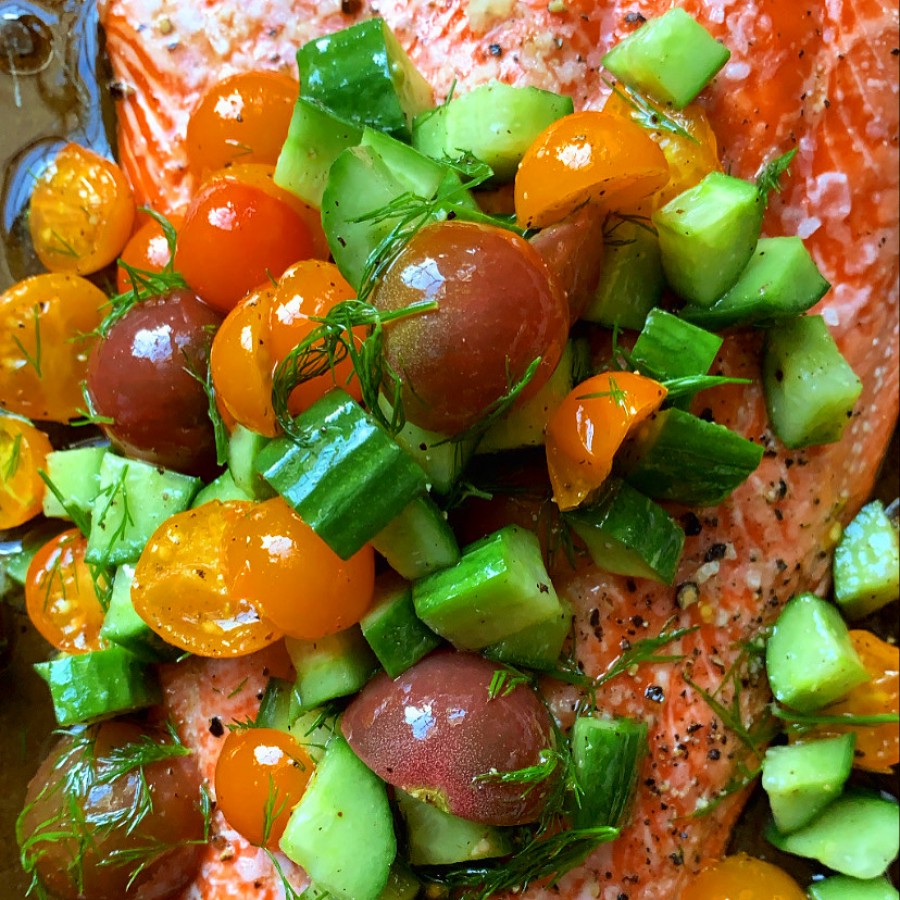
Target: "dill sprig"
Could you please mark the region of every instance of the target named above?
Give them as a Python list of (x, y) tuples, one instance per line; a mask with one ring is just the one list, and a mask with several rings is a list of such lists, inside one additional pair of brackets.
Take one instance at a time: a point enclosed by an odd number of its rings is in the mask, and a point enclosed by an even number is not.
[(83, 535), (87, 537), (90, 531), (90, 520), (87, 514), (71, 503), (66, 499), (59, 488), (52, 480), (45, 470), (39, 469), (38, 474), (59, 503), (67, 515)]
[(620, 82), (612, 82), (604, 78), (604, 84), (608, 87), (631, 108), (631, 119), (637, 124), (650, 131), (664, 131), (694, 143), (700, 143), (697, 139), (679, 123), (668, 115), (659, 107), (644, 96), (630, 87)]
[(228, 461), (229, 441), (229, 434), (217, 403), (212, 373), (211, 356), (207, 357), (205, 373), (200, 375), (194, 362), (184, 353), (185, 361), (184, 369), (202, 388), (207, 400), (207, 411), (208, 417), (213, 427), (217, 465), (222, 466)]
[(5, 480), (10, 481), (18, 471), (21, 459), (21, 449), (23, 436), (21, 432), (16, 434), (11, 447), (7, 462), (5, 473)]
[(529, 675), (512, 667), (506, 667), (495, 670), (488, 687), (488, 699), (492, 700), (508, 696), (518, 687), (522, 685), (532, 685), (534, 678)]
[(900, 720), (900, 715), (893, 713), (863, 715), (832, 713), (823, 712), (814, 714), (803, 713), (788, 709), (777, 704), (772, 704), (770, 708), (771, 714), (790, 725), (792, 730), (804, 731), (819, 725), (862, 726), (874, 726), (886, 724), (897, 724)]
[(40, 315), (40, 304), (36, 303), (31, 308), (33, 321), (34, 337), (34, 354), (30, 353), (16, 334), (12, 332), (10, 335), (13, 342), (21, 353), (27, 364), (31, 366), (35, 371), (40, 380), (42, 377), (42, 341)]
[(107, 416), (100, 415), (97, 411), (92, 398), (88, 389), (86, 380), (82, 380), (80, 387), (84, 401), (84, 407), (77, 409), (78, 418), (71, 420), (68, 424), (72, 427), (97, 426), (107, 424), (114, 424), (114, 419)]
[(759, 198), (763, 203), (767, 203), (771, 193), (781, 191), (781, 177), (789, 172), (789, 168), (797, 152), (797, 148), (793, 148), (763, 166), (756, 177), (756, 185)]

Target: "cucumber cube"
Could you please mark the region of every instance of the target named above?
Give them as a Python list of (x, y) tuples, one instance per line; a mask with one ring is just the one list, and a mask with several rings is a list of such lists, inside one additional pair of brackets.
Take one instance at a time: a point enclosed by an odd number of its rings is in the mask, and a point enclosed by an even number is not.
[(508, 526), (463, 549), (462, 559), (454, 566), (425, 577), (413, 584), (413, 600), (417, 615), (433, 630), (461, 649), (478, 649), (493, 644), (559, 613), (560, 603), (543, 562), (539, 541), (533, 533), (516, 526)]
[(653, 214), (652, 219), (657, 229), (663, 267), (667, 281), (676, 293), (687, 301), (706, 307), (710, 306), (734, 286), (756, 249), (765, 205), (754, 184), (713, 171), (698, 184), (679, 195)]
[(719, 330), (737, 325), (764, 324), (798, 315), (815, 305), (829, 289), (830, 284), (823, 276), (799, 237), (760, 238), (753, 255), (734, 286), (710, 307), (687, 306), (679, 313), (683, 318), (705, 328)]
[(560, 608), (545, 620), (530, 626), (482, 650), (482, 654), (488, 658), (509, 665), (526, 667), (540, 671), (552, 670), (558, 666), (560, 654), (567, 638), (571, 631), (573, 615), (571, 605), (560, 597)]
[(900, 541), (897, 527), (890, 519), (879, 501), (875, 501), (863, 507), (846, 529), (835, 551), (834, 564), (834, 581), (835, 599), (845, 616), (851, 619), (861, 618), (883, 607), (900, 595)]
[(712, 37), (706, 29), (681, 8), (673, 8), (659, 18), (649, 20), (633, 33), (624, 39), (603, 57), (603, 65), (621, 81), (646, 93), (660, 102), (670, 104), (677, 109), (683, 108), (697, 96), (726, 63), (730, 56), (730, 51)]
[(766, 665), (770, 685), (775, 696), (779, 701), (801, 712), (814, 711), (844, 696), (853, 688), (869, 680), (869, 676), (854, 648), (846, 625), (837, 609), (826, 601), (812, 594), (802, 594), (789, 601), (776, 622), (766, 648)]
[(565, 514), (565, 519), (585, 543), (595, 564), (606, 571), (627, 576), (645, 578), (668, 584), (673, 582), (684, 544), (684, 532), (662, 508), (622, 481), (610, 479), (602, 490), (598, 500), (590, 506)]
[[(94, 446), (49, 452), (46, 461), (46, 473), (69, 505), (81, 513), (89, 513), (100, 490), (100, 471), (102, 462), (108, 448), (104, 446)], [(69, 515), (63, 507), (53, 491), (47, 490), (44, 497), (43, 510), (45, 516), (69, 519)]]
[(268, 680), (255, 721), (257, 727), (271, 728), (290, 733), (294, 722), (301, 712), (301, 699), (295, 683), (280, 678), (272, 677)]
[(768, 331), (763, 359), (763, 375), (767, 409), (773, 429), (785, 446), (795, 448), (830, 443), (839, 440), (852, 416), (853, 408), (862, 391), (862, 384), (842, 355), (821, 316), (804, 316), (789, 320)]
[(649, 314), (631, 352), (631, 356), (639, 366), (661, 379), (668, 379), (707, 374), (723, 342), (721, 338), (701, 328), (695, 326), (661, 309), (652, 309)]
[(228, 467), (236, 487), (253, 500), (266, 500), (276, 495), (272, 489), (259, 474), (255, 467), (256, 457), (273, 440), (238, 424), (230, 436), (228, 446)]
[(808, 893), (810, 900), (900, 900), (900, 893), (890, 882), (886, 877), (862, 880), (841, 875), (837, 875), (815, 882), (809, 886)]
[(378, 900), (416, 900), (421, 896), (422, 884), (407, 866), (395, 861), (390, 871), (387, 883)]
[(85, 558), (89, 563), (105, 567), (136, 561), (144, 547), (158, 526), (171, 516), (188, 508), (201, 483), (197, 478), (157, 467), (142, 461), (127, 459), (108, 452), (103, 458), (100, 470), (100, 490), (92, 506), (91, 525)]
[(253, 501), (251, 497), (237, 486), (230, 470), (226, 471), (209, 484), (204, 486), (196, 495), (191, 505), (192, 510), (212, 501), (224, 502), (235, 501)]
[(768, 748), (762, 765), (762, 784), (768, 796), (776, 826), (781, 833), (788, 834), (806, 825), (840, 794), (852, 768), (854, 756), (855, 734), (850, 733), (839, 737)]
[(397, 848), (392, 815), (384, 783), (361, 762), (342, 737), (335, 735), (330, 742), (302, 797), (292, 813), (280, 842), (280, 848), (288, 858), (302, 867), (317, 886), (339, 900), (377, 900), (386, 885)]

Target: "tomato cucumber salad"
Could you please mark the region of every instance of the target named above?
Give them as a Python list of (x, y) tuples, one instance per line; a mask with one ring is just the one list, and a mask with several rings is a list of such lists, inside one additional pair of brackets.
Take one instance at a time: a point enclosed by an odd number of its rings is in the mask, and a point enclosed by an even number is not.
[[(604, 56), (610, 94), (602, 111), (575, 111), (571, 97), (494, 81), (434, 104), (431, 89), (382, 19), (368, 19), (298, 48), (299, 82), (259, 71), (219, 82), (190, 116), (188, 160), (200, 188), (177, 217), (137, 207), (117, 164), (70, 143), (35, 180), (28, 223), (35, 252), (46, 270), (0, 294), (0, 526), (23, 538), (1, 561), (0, 581), (23, 585), (28, 618), (56, 652), (35, 667), (50, 692), (59, 735), (29, 789), (16, 834), (33, 896), (74, 900), (179, 898), (199, 873), (215, 816), (270, 858), (284, 895), (315, 900), (477, 899), (556, 883), (628, 826), (648, 746), (648, 723), (604, 710), (604, 693), (638, 668), (679, 659), (679, 642), (700, 627), (669, 627), (631, 642), (600, 676), (588, 675), (575, 655), (572, 605), (554, 585), (557, 572), (589, 565), (630, 580), (671, 585), (682, 611), (698, 601), (700, 584), (677, 579), (687, 531), (755, 473), (768, 445), (715, 422), (703, 396), (751, 384), (720, 361), (726, 335), (752, 331), (770, 429), (784, 447), (800, 450), (841, 440), (863, 388), (815, 307), (830, 288), (800, 236), (762, 237), (764, 213), (789, 175), (795, 151), (775, 147), (752, 182), (722, 172), (716, 136), (697, 97), (728, 61), (729, 51), (681, 8), (645, 22)], [(749, 748), (735, 792), (760, 779), (772, 809), (766, 837), (774, 848), (812, 860), (822, 874), (804, 888), (773, 864), (739, 854), (702, 866), (681, 898), (884, 900), (900, 896), (886, 873), (898, 854), (897, 798), (850, 783), (852, 769), (890, 774), (898, 764), (898, 648), (859, 626), (900, 594), (897, 507), (871, 501), (836, 538), (832, 598), (797, 593), (745, 655), (767, 678), (773, 697), (762, 720), (744, 726), (737, 680), (732, 709), (719, 696), (692, 685)], [(167, 677), (197, 657), (234, 660), (266, 652), (268, 681), (249, 717), (209, 725), (221, 746), (213, 772), (203, 772), (165, 707)], [(712, 567), (735, 548), (715, 543), (706, 557)], [(578, 697), (562, 710), (560, 690)]]

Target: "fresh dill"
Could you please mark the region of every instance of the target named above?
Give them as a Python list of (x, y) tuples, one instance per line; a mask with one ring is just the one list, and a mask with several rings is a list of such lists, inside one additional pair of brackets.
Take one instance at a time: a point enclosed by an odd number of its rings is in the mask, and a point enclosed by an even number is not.
[(752, 383), (750, 379), (726, 376), (700, 375), (694, 375), (676, 378), (664, 379), (660, 382), (667, 391), (667, 401), (684, 396), (690, 396), (701, 391), (728, 384), (744, 385)]
[(619, 387), (614, 376), (610, 375), (608, 379), (609, 385), (609, 391), (595, 392), (577, 396), (577, 399), (582, 400), (607, 398), (611, 399), (616, 406), (623, 408), (627, 397), (627, 392)]
[[(11, 338), (25, 360), (35, 371), (38, 378), (42, 379), (42, 341), (40, 315), (41, 311), (40, 304), (36, 303), (31, 307), (34, 335), (34, 353), (29, 352), (16, 334), (12, 333)], [(25, 329), (24, 322), (18, 326)]]
[(21, 460), (21, 451), (23, 435), (19, 431), (13, 440), (7, 460), (5, 475), (5, 480), (10, 481), (18, 471)]
[(533, 765), (514, 770), (504, 771), (493, 770), (475, 776), (474, 781), (478, 782), (487, 781), (502, 784), (519, 784), (525, 786), (521, 796), (525, 797), (539, 785), (546, 782), (556, 773), (563, 761), (563, 755), (557, 750), (553, 748), (544, 748), (539, 753), (538, 762)]
[(510, 667), (495, 670), (488, 687), (488, 699), (492, 700), (510, 695), (518, 686), (532, 684), (534, 678)]
[(207, 400), (207, 414), (213, 428), (217, 464), (221, 466), (228, 462), (229, 442), (229, 434), (218, 406), (212, 373), (211, 357), (207, 358), (205, 374), (201, 375), (193, 362), (185, 353), (185, 362), (184, 369), (202, 388)]
[(231, 699), (235, 697), (242, 692), (248, 681), (248, 677), (246, 677), (238, 683), (233, 690), (226, 695), (227, 699)]
[(678, 122), (673, 118), (667, 115), (663, 110), (641, 94), (630, 87), (620, 82), (615, 83), (603, 78), (604, 84), (631, 108), (630, 118), (637, 124), (650, 131), (665, 131), (696, 144), (698, 140)]
[(781, 177), (786, 174), (790, 174), (790, 166), (797, 152), (797, 148), (793, 148), (764, 165), (756, 177), (756, 182), (758, 197), (763, 203), (767, 203), (771, 193), (781, 191)]
[(87, 382), (83, 379), (80, 386), (84, 403), (84, 407), (77, 409), (78, 418), (71, 420), (68, 424), (72, 427), (96, 426), (107, 424), (113, 424), (115, 420), (110, 417), (100, 415), (95, 408), (93, 400), (87, 387)]
[(52, 480), (45, 470), (39, 469), (38, 474), (53, 495), (59, 503), (66, 514), (85, 537), (89, 536), (90, 530), (90, 519), (86, 513), (66, 499), (59, 488)]
[(799, 712), (782, 707), (773, 703), (770, 708), (773, 715), (791, 726), (797, 726), (791, 730), (805, 730), (818, 725), (863, 726), (874, 726), (886, 724), (897, 724), (900, 720), (900, 715), (893, 713), (865, 715), (817, 713), (813, 714)]

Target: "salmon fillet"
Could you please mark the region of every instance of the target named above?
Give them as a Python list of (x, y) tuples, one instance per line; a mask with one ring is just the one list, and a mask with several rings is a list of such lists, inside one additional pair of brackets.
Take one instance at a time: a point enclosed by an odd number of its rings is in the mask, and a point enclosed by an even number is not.
[[(752, 385), (706, 392), (700, 402), (717, 421), (766, 446), (759, 470), (725, 503), (683, 519), (689, 532), (677, 590), (608, 575), (589, 566), (555, 571), (555, 585), (576, 607), (577, 656), (589, 674), (602, 674), (630, 644), (667, 627), (699, 627), (663, 652), (684, 654), (677, 663), (645, 664), (607, 684), (598, 700), (609, 713), (641, 716), (650, 722), (650, 745), (631, 822), (619, 840), (600, 849), (553, 890), (530, 889), (526, 896), (613, 900), (671, 900), (703, 859), (722, 854), (745, 791), (716, 802), (752, 760), (740, 738), (692, 684), (730, 705), (737, 683), (743, 724), (757, 720), (770, 696), (747, 648), (796, 591), (828, 589), (831, 552), (841, 529), (868, 496), (897, 417), (898, 397), (898, 12), (887, 0), (813, 0), (804, 4), (774, 0), (686, 0), (680, 3), (732, 49), (732, 58), (705, 97), (728, 171), (750, 178), (762, 163), (794, 146), (799, 150), (784, 192), (773, 200), (765, 222), (766, 235), (800, 234), (833, 287), (818, 308), (865, 387), (852, 421), (840, 443), (801, 451), (786, 451), (769, 430), (759, 378), (760, 335), (729, 336), (720, 359), (721, 371), (750, 377)], [(278, 0), (101, 0), (101, 13), (113, 68), (126, 93), (118, 105), (120, 157), (140, 199), (164, 211), (183, 207), (194, 188), (185, 167), (183, 138), (189, 113), (208, 86), (226, 74), (252, 68), (292, 69), (297, 45), (376, 13), (385, 17), (441, 99), (455, 78), (461, 91), (492, 78), (571, 93), (578, 108), (598, 108), (606, 96), (599, 64), (604, 51), (645, 18), (665, 12), (669, 0), (568, 0), (562, 10), (551, 14), (545, 0), (386, 0), (382, 2)], [(266, 662), (255, 657), (230, 663), (194, 661), (167, 675), (167, 697), (187, 739), (211, 774), (220, 741), (208, 732), (211, 715), (252, 715)], [(258, 897), (262, 900), (284, 896), (268, 862), (218, 821), (220, 833), (188, 898)], [(575, 700), (572, 690), (560, 690), (555, 700), (562, 715)], [(223, 701), (247, 677), (241, 693)]]

